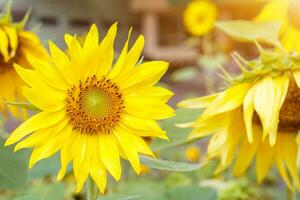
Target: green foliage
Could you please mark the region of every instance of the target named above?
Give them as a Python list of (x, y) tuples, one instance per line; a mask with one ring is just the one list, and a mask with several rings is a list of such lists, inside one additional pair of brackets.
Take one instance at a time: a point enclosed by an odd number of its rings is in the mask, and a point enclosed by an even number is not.
[(32, 186), (23, 191), (19, 192), (13, 200), (63, 200), (64, 198), (64, 194), (65, 188), (64, 184), (60, 183), (48, 183), (45, 181), (38, 180), (33, 186)]
[(140, 199), (141, 196), (139, 195), (130, 196), (124, 195), (114, 194), (110, 194), (104, 197), (101, 197), (97, 200), (129, 200)]
[(255, 41), (269, 44), (274, 45), (279, 47), (280, 45), (279, 38), (278, 40), (278, 35), (281, 24), (276, 22), (256, 22), (250, 21), (236, 20), (232, 21), (228, 20), (230, 21), (223, 21), (216, 23), (216, 27), (220, 29), (230, 36), (237, 40), (244, 41), (252, 42)]
[(169, 192), (169, 194), (172, 200), (216, 200), (218, 195), (217, 194), (216, 190), (213, 189), (208, 187), (200, 187), (196, 185), (190, 185), (186, 186), (180, 186), (172, 188)]
[(192, 171), (200, 169), (203, 166), (199, 164), (191, 164), (183, 162), (179, 162), (169, 161), (158, 159), (153, 159), (149, 157), (141, 156), (141, 158), (140, 158), (142, 163), (147, 166), (154, 169), (164, 170), (180, 172), (188, 171)]
[(175, 71), (175, 72), (171, 74), (171, 80), (177, 82), (190, 81), (194, 78), (196, 77), (197, 69), (194, 67), (186, 67), (179, 69)]
[(24, 188), (26, 186), (27, 174), (27, 168), (28, 168), (26, 159), (23, 152), (14, 153), (12, 149), (13, 148), (5, 148), (4, 145), (4, 140), (0, 139), (0, 189), (11, 189), (15, 190)]

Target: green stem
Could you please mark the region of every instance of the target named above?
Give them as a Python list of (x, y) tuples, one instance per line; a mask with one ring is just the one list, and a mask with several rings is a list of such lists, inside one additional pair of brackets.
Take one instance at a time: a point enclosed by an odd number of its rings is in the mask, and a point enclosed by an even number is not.
[(87, 181), (86, 182), (86, 190), (87, 200), (97, 200), (99, 193), (99, 192), (94, 181), (93, 181), (91, 177), (88, 177)]
[(291, 191), (288, 187), (287, 189), (287, 200), (297, 200), (297, 190), (296, 189), (292, 190)]

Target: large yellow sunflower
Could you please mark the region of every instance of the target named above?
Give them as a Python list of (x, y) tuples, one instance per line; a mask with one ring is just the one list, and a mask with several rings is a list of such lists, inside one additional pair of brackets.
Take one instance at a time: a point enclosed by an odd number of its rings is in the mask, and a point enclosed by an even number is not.
[(297, 156), (298, 147), (297, 142), (298, 131), (300, 128), (300, 67), (299, 62), (300, 55), (269, 52), (263, 51), (259, 59), (249, 62), (245, 61), (241, 63), (242, 75), (235, 78), (228, 78), (230, 84), (228, 88), (221, 92), (207, 96), (183, 101), (178, 104), (178, 106), (188, 108), (204, 108), (203, 112), (197, 120), (191, 123), (183, 124), (182, 126), (193, 127), (190, 138), (198, 138), (212, 135), (208, 147), (208, 159), (219, 158), (220, 162), (216, 172), (220, 172), (229, 167), (235, 159), (234, 174), (238, 176), (243, 174), (248, 168), (254, 158), (256, 158), (256, 169), (258, 182), (261, 182), (266, 176), (270, 168), (273, 164), (277, 165), (280, 175), (291, 189), (294, 183), (300, 189), (298, 173)]
[(189, 3), (184, 11), (183, 16), (184, 24), (188, 32), (195, 36), (201, 36), (211, 31), (214, 26), (215, 22), (217, 18), (217, 8), (215, 4), (207, 0), (196, 0)]
[[(22, 80), (18, 76), (15, 71), (13, 67), (13, 63), (17, 63), (27, 68), (31, 67), (28, 61), (27, 56), (28, 54), (32, 54), (39, 57), (47, 57), (46, 51), (42, 46), (38, 37), (32, 32), (24, 30), (24, 27), (29, 16), (29, 11), (25, 16), (21, 22), (17, 23), (12, 23), (11, 10), (11, 0), (2, 13), (0, 17), (0, 82), (1, 86), (0, 95), (0, 100), (12, 102), (21, 101), (24, 99), (22, 94), (21, 89), (24, 84)], [(7, 108), (16, 118), (21, 116), (20, 110), (19, 110), (12, 106), (7, 106), (2, 102), (0, 105), (0, 110), (3, 114), (7, 114)]]
[(282, 43), (285, 48), (289, 51), (295, 51), (300, 52), (300, 44), (299, 40), (300, 34), (300, 0), (273, 0), (267, 3), (267, 4), (256, 18), (256, 20), (261, 21), (278, 21), (282, 23), (280, 34)]
[(107, 171), (118, 181), (121, 176), (120, 156), (130, 162), (136, 173), (140, 173), (139, 153), (154, 156), (142, 137), (155, 137), (167, 139), (165, 131), (161, 130), (156, 121), (174, 116), (174, 110), (165, 103), (174, 94), (165, 88), (154, 86), (168, 69), (168, 63), (161, 61), (146, 62), (142, 64), (138, 62), (144, 43), (144, 37), (140, 35), (132, 48), (128, 50), (129, 36), (117, 61), (113, 65), (114, 53), (114, 42), (117, 31), (117, 24), (113, 24), (99, 45), (97, 27), (93, 24), (82, 47), (74, 36), (66, 34), (65, 38), (68, 48), (68, 54), (63, 53), (54, 43), (49, 42), (52, 61), (43, 60), (33, 56), (28, 57), (34, 70), (25, 69), (15, 64), (16, 71), (29, 86), (24, 88), (24, 95), (29, 102), (38, 107), (41, 111), (16, 128), (6, 142), (6, 146), (21, 141), (15, 146), (16, 150), (29, 147), (34, 147), (30, 161), (30, 168), (40, 160), (48, 157), (60, 150), (61, 156), (61, 168), (56, 179), (60, 180), (64, 177), (68, 164), (73, 161), (74, 174), (77, 181), (77, 192), (81, 189), (89, 174), (103, 193), (106, 186), (106, 175)]

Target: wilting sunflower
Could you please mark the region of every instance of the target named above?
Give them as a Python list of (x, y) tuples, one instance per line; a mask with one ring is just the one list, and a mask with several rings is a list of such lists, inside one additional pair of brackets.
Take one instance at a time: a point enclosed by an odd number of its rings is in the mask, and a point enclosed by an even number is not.
[(183, 16), (184, 24), (188, 32), (195, 36), (201, 36), (211, 31), (217, 18), (217, 8), (215, 4), (207, 0), (196, 0), (189, 3), (184, 11)]
[(280, 30), (281, 40), (283, 45), (287, 50), (300, 52), (300, 44), (299, 40), (300, 34), (300, 0), (271, 0), (267, 4), (256, 18), (256, 20), (261, 21), (278, 21), (282, 23), (281, 32)]
[(169, 63), (161, 61), (146, 62), (142, 64), (138, 62), (144, 43), (144, 36), (139, 36), (132, 48), (128, 50), (129, 36), (117, 61), (113, 65), (114, 53), (114, 42), (117, 31), (117, 24), (113, 24), (99, 45), (97, 27), (93, 24), (82, 47), (74, 36), (66, 34), (65, 38), (68, 48), (68, 54), (63, 53), (54, 43), (49, 42), (52, 61), (44, 60), (29, 55), (29, 60), (35, 70), (26, 69), (15, 64), (16, 71), (29, 86), (24, 88), (24, 95), (28, 101), (41, 110), (41, 111), (26, 121), (17, 128), (6, 141), (6, 145), (10, 145), (24, 139), (16, 145), (15, 150), (30, 147), (34, 147), (30, 160), (30, 168), (40, 160), (48, 157), (60, 150), (61, 156), (61, 168), (56, 179), (61, 180), (65, 175), (68, 164), (73, 161), (74, 174), (77, 181), (77, 191), (79, 191), (89, 175), (94, 180), (99, 188), (103, 193), (106, 186), (106, 177), (107, 171), (118, 181), (121, 176), (120, 156), (130, 162), (137, 174), (141, 171), (139, 157), (139, 153), (154, 156), (143, 138), (148, 137), (155, 137), (168, 139), (164, 131), (160, 129), (156, 121), (174, 116), (174, 110), (165, 103), (174, 94), (166, 89), (155, 85), (167, 70)]
[(179, 107), (192, 108), (205, 108), (200, 117), (195, 121), (184, 125), (193, 128), (190, 138), (198, 138), (212, 135), (208, 147), (208, 159), (220, 158), (220, 163), (216, 171), (220, 172), (227, 168), (235, 159), (234, 174), (238, 176), (243, 174), (247, 170), (250, 165), (252, 160), (256, 159), (256, 169), (258, 182), (263, 181), (272, 165), (276, 165), (283, 179), (291, 189), (294, 183), (299, 189), (299, 183), (297, 159), (297, 135), (300, 128), (300, 115), (299, 111), (300, 107), (300, 55), (269, 52), (263, 50), (259, 59), (248, 62), (237, 56), (239, 62), (243, 73), (236, 78), (231, 78), (228, 74), (229, 87), (225, 90), (221, 92), (207, 96), (183, 101), (179, 103)]
[[(29, 69), (31, 66), (28, 61), (27, 56), (28, 54), (32, 54), (39, 57), (47, 57), (46, 52), (42, 46), (38, 37), (32, 32), (24, 30), (24, 27), (28, 19), (30, 12), (27, 12), (22, 21), (18, 23), (13, 23), (11, 15), (11, 2), (10, 0), (6, 7), (2, 13), (0, 17), (0, 85), (1, 83), (0, 100), (3, 101), (13, 102), (20, 101), (24, 100), (21, 89), (24, 84), (22, 80), (18, 77), (12, 63), (17, 63)], [(0, 110), (3, 114), (7, 114), (7, 109), (16, 117), (20, 117), (21, 115), (20, 111), (14, 107), (10, 106), (7, 107), (2, 101), (0, 104)]]

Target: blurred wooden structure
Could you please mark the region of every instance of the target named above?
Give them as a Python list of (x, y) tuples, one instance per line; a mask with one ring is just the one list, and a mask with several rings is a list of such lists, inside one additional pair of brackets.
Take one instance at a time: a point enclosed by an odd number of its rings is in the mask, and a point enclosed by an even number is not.
[[(185, 5), (189, 0), (13, 0), (14, 5), (13, 10), (17, 18), (21, 18), (29, 7), (33, 7), (32, 15), (29, 26), (33, 27), (37, 24), (42, 24), (39, 33), (40, 37), (46, 40), (51, 39), (63, 46), (63, 37), (64, 33), (76, 33), (80, 34), (86, 32), (91, 23), (97, 23), (101, 31), (102, 35), (114, 21), (119, 21), (118, 39), (116, 45), (119, 50), (126, 37), (130, 27), (134, 26), (133, 37), (141, 32), (145, 35), (146, 43), (144, 53), (146, 59), (161, 60), (165, 60), (169, 61), (174, 65), (179, 65), (183, 66), (195, 63), (198, 56), (197, 50), (186, 45), (183, 42), (189, 37), (185, 32), (182, 20), (182, 12)], [(221, 19), (241, 19), (254, 17), (262, 2), (251, 0), (211, 0), (216, 2), (222, 13)], [(8, 0), (0, 0), (0, 10), (7, 1)]]
[[(130, 7), (131, 11), (135, 13), (139, 13), (141, 17), (141, 28), (142, 32), (145, 36), (147, 38), (145, 47), (144, 52), (145, 57), (150, 59), (159, 60), (165, 60), (169, 61), (173, 64), (189, 64), (194, 63), (196, 59), (198, 54), (195, 48), (190, 47), (184, 44), (180, 44), (180, 40), (184, 40), (185, 37), (184, 30), (182, 23), (182, 15), (183, 7), (171, 5), (168, 0), (130, 0)], [(160, 29), (166, 26), (170, 26), (170, 22), (165, 24), (161, 24), (161, 15), (172, 15), (177, 19), (176, 21), (180, 23), (181, 28), (178, 33), (174, 32), (175, 38), (171, 38), (175, 41), (179, 40), (179, 44), (175, 44), (163, 45), (160, 42), (160, 37), (164, 35), (160, 35)]]
[[(175, 37), (172, 38), (173, 41), (179, 41), (178, 44), (165, 45), (160, 43), (160, 38), (165, 35), (159, 30), (167, 27), (164, 26), (170, 26), (171, 20), (166, 24), (161, 24), (161, 16), (167, 13), (171, 15), (177, 16), (177, 21), (183, 26), (182, 18), (182, 13), (185, 4), (189, 0), (129, 0), (130, 4), (130, 10), (134, 13), (139, 13), (140, 17), (141, 29), (146, 38), (147, 38), (144, 53), (146, 58), (158, 60), (167, 60), (176, 65), (187, 65), (195, 62), (199, 54), (198, 50), (190, 47), (179, 42), (183, 42), (186, 37), (183, 27), (178, 30), (176, 37), (176, 32), (172, 32)], [(261, 2), (250, 0), (214, 0), (220, 11), (222, 11), (220, 14), (219, 19), (252, 19), (258, 12), (264, 3), (265, 2)], [(176, 2), (183, 2), (176, 5), (170, 3), (171, 1)]]

